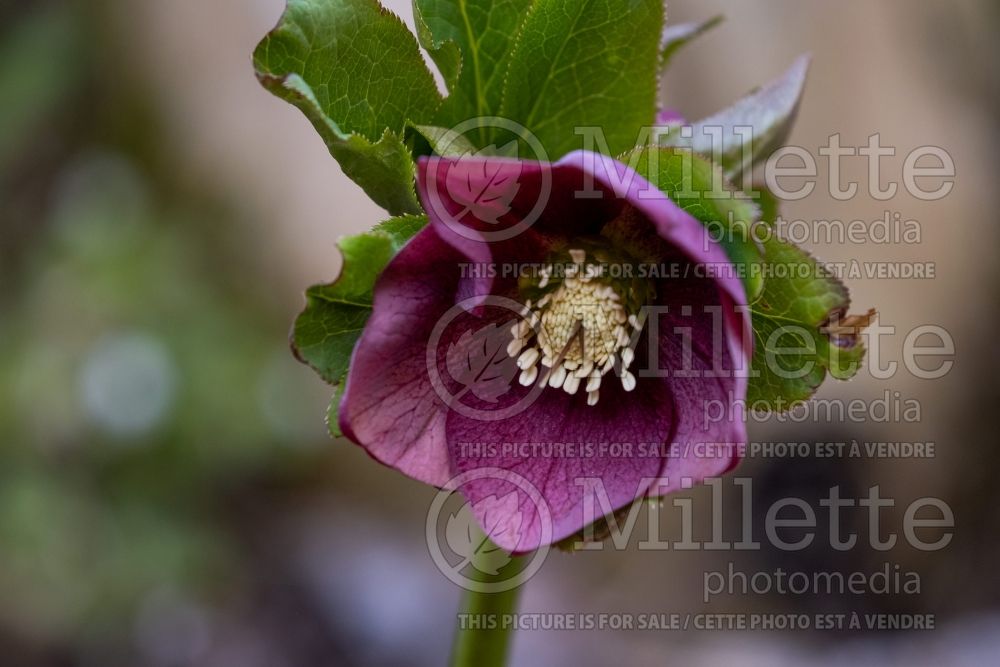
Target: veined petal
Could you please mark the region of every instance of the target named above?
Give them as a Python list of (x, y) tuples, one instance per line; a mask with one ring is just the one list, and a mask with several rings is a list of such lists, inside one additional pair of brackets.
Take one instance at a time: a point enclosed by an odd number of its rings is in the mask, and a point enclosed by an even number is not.
[(450, 474), (444, 431), (445, 407), (432, 387), (426, 368), (426, 349), (432, 331), (441, 315), (453, 306), (461, 291), (469, 291), (469, 281), (461, 278), (460, 267), (463, 257), (439, 238), (433, 228), (427, 226), (413, 238), (390, 263), (376, 284), (372, 314), (353, 353), (347, 384), (340, 405), (340, 427), (345, 436), (364, 447), (374, 458), (420, 481), (439, 486), (448, 481)]
[[(551, 516), (551, 533), (541, 530), (542, 514), (532, 510), (532, 500), (508, 480), (484, 475), (461, 486), (483, 522), (488, 513), (510, 511), (509, 492), (518, 490), (518, 505), (520, 533), (495, 536), (498, 544), (518, 552), (537, 548), (544, 535), (553, 542), (578, 532), (586, 522), (648, 494), (675, 490), (686, 476), (695, 481), (727, 471), (735, 462), (732, 456), (667, 455), (667, 446), (709, 442), (740, 443), (746, 439), (742, 421), (706, 422), (708, 401), (719, 402), (727, 410), (746, 395), (746, 379), (738, 372), (748, 367), (751, 340), (745, 293), (738, 276), (717, 269), (730, 265), (723, 248), (712, 240), (704, 226), (630, 168), (606, 156), (580, 151), (550, 165), (497, 158), (431, 158), (420, 162), (419, 191), (431, 223), (394, 258), (376, 286), (373, 315), (355, 351), (350, 380), (340, 409), (343, 431), (381, 461), (417, 479), (441, 486), (453, 475), (492, 468), (516, 474), (537, 489)], [(675, 339), (645, 331), (625, 382), (609, 373), (600, 384), (598, 393), (551, 388), (545, 364), (537, 369), (537, 380), (522, 387), (516, 358), (506, 356), (519, 330), (516, 316), (487, 313), (486, 297), (517, 298), (517, 284), (513, 278), (464, 270), (462, 265), (541, 261), (551, 249), (580, 237), (597, 235), (615, 219), (639, 226), (668, 259), (697, 268), (684, 280), (658, 284), (658, 304), (668, 306), (662, 329), (683, 324), (693, 331), (692, 355)], [(441, 318), (458, 304), (462, 307), (449, 333), (439, 340), (431, 358), (445, 393), (471, 410), (442, 399), (429, 378), (428, 347)], [(638, 365), (647, 346), (655, 347), (668, 376), (642, 372)], [(486, 363), (470, 367), (469, 384), (460, 377), (466, 368), (452, 364), (451, 353), (466, 354), (472, 349)], [(700, 371), (737, 370), (726, 377), (674, 375), (678, 366)], [(527, 407), (507, 415), (504, 410), (527, 399)], [(695, 313), (693, 324), (683, 311), (686, 305)], [(600, 506), (594, 492), (607, 494)]]
[[(626, 397), (620, 382), (609, 381), (598, 404), (589, 407), (584, 396), (572, 396), (562, 391), (542, 390), (527, 410), (507, 419), (487, 422), (456, 412), (449, 412), (445, 425), (454, 473), (494, 469), (512, 472), (536, 488), (547, 512), (538, 508), (539, 499), (499, 473), (470, 480), (461, 487), (481, 522), (488, 515), (502, 508), (491, 505), (489, 498), (502, 499), (516, 491), (523, 519), (519, 533), (495, 535), (494, 541), (510, 551), (523, 552), (537, 548), (544, 533), (541, 521), (551, 516), (551, 542), (564, 539), (605, 514), (600, 494), (607, 493), (606, 500), (614, 510), (642, 497), (665, 465), (658, 445), (670, 440), (675, 421), (674, 404), (663, 381), (649, 382)], [(520, 388), (505, 401), (502, 407), (522, 399), (528, 389)]]

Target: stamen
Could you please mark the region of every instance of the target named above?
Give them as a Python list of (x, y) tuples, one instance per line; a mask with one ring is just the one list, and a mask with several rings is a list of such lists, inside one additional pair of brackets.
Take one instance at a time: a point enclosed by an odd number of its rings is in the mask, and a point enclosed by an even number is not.
[(579, 247), (566, 251), (573, 262), (560, 277), (553, 277), (554, 264), (544, 267), (534, 288), (542, 292), (535, 305), (527, 301), (524, 318), (510, 328), (512, 338), (507, 348), (508, 355), (516, 360), (520, 369), (519, 382), (526, 387), (538, 382), (573, 396), (583, 387), (590, 407), (597, 404), (603, 379), (620, 362), (622, 387), (628, 392), (636, 389), (637, 379), (628, 369), (636, 357), (629, 343), (640, 331), (640, 320), (633, 310), (642, 305), (644, 297), (636, 294), (634, 284), (612, 280), (602, 275), (597, 264), (587, 265), (587, 252)]
[(549, 377), (549, 386), (553, 388), (560, 388), (568, 375), (564, 366), (557, 366), (551, 373)]
[(522, 353), (518, 358), (517, 363), (518, 367), (524, 370), (534, 366), (539, 356), (539, 351), (535, 348), (529, 348)]
[(630, 372), (626, 370), (622, 373), (621, 379), (622, 385), (626, 392), (631, 392), (636, 388), (637, 382), (636, 377)]
[(538, 366), (532, 366), (532, 367), (522, 370), (519, 377), (520, 384), (524, 386), (531, 386), (537, 378), (538, 374)]

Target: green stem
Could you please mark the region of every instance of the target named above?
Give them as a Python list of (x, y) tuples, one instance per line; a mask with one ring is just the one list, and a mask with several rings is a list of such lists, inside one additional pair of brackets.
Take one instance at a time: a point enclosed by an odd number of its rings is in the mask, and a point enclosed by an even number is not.
[[(452, 667), (501, 667), (505, 665), (513, 632), (503, 618), (516, 612), (521, 583), (507, 590), (487, 593), (465, 589), (463, 593), (456, 631), (453, 642), (451, 661)], [(498, 582), (498, 578), (484, 573), (476, 567), (479, 557), (473, 555), (470, 579), (480, 583)], [(502, 568), (502, 572), (520, 572), (523, 568), (522, 557), (514, 557)], [(485, 536), (481, 535), (482, 541), (488, 541)], [(477, 554), (482, 553), (482, 548), (476, 550)]]

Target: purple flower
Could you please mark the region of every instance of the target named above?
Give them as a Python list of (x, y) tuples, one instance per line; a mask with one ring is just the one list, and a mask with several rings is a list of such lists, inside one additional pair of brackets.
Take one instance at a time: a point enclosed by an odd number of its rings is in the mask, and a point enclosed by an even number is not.
[[(461, 489), (487, 534), (499, 545), (518, 553), (573, 535), (608, 508), (620, 509), (643, 497), (661, 495), (729, 470), (738, 462), (735, 445), (745, 443), (745, 426), (731, 408), (745, 398), (751, 339), (745, 292), (720, 245), (711, 240), (702, 224), (628, 167), (605, 156), (579, 151), (553, 164), (496, 158), (426, 159), (419, 166), (419, 191), (430, 221), (394, 258), (376, 284), (373, 313), (357, 345), (339, 414), (342, 431), (378, 460), (418, 480), (440, 487), (464, 472)], [(507, 471), (507, 476), (476, 471)]]

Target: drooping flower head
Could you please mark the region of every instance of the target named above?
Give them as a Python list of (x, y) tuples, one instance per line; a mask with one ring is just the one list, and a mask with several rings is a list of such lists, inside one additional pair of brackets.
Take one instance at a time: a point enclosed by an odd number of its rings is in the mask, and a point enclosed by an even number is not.
[(729, 408), (745, 397), (751, 338), (745, 291), (723, 250), (698, 221), (630, 168), (605, 156), (579, 150), (552, 164), (486, 157), (429, 158), (419, 164), (419, 192), (430, 221), (391, 262), (376, 284), (373, 313), (355, 350), (340, 413), (342, 431), (379, 460), (416, 479), (441, 487), (458, 474), (465, 480), (460, 487), (490, 538), (507, 549), (523, 552), (574, 534), (604, 509), (619, 509), (647, 495), (661, 495), (729, 470), (736, 463), (735, 446), (746, 441), (744, 425)]

